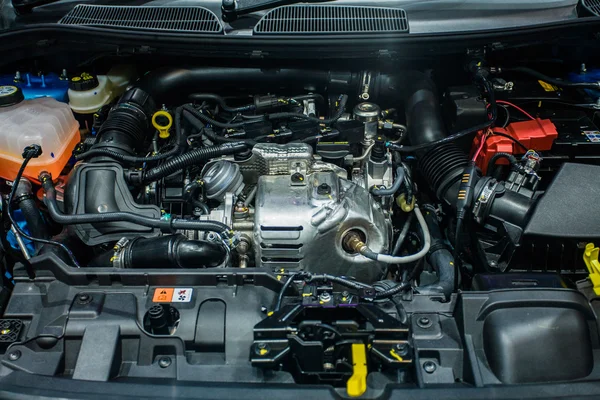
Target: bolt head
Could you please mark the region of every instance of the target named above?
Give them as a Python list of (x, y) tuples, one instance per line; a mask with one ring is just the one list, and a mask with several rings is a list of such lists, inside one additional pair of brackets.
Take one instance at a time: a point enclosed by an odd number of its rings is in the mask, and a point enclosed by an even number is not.
[(92, 296), (88, 294), (84, 293), (77, 295), (77, 303), (82, 305), (90, 303), (92, 300)]
[(160, 367), (161, 368), (165, 368), (169, 367), (172, 363), (172, 361), (170, 357), (163, 357), (159, 359), (158, 363)]
[(18, 360), (21, 356), (22, 354), (20, 350), (15, 350), (15, 351), (10, 352), (8, 356), (9, 360), (14, 361)]
[(417, 321), (417, 325), (422, 328), (429, 328), (432, 324), (432, 322), (430, 318), (426, 317), (420, 317)]
[(423, 368), (426, 373), (431, 374), (437, 369), (437, 365), (433, 362), (431, 361), (427, 361), (423, 364)]
[(395, 349), (398, 354), (402, 356), (404, 356), (408, 354), (408, 344), (406, 343), (399, 343), (395, 345)]

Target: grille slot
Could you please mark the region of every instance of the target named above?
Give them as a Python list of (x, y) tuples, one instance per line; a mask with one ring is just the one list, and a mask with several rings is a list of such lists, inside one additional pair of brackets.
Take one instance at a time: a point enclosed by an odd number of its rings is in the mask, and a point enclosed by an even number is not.
[(334, 34), (339, 33), (408, 33), (409, 29), (405, 10), (394, 8), (348, 6), (314, 5), (292, 5), (275, 8), (264, 15), (254, 28), (254, 34), (295, 34), (328, 33)]
[(600, 16), (600, 0), (582, 0), (582, 6), (586, 8), (589, 12), (597, 16)]
[(104, 26), (145, 30), (182, 32), (211, 33), (222, 33), (222, 27), (217, 16), (211, 11), (203, 7), (155, 7), (133, 6), (78, 5), (60, 20), (58, 24), (71, 25)]

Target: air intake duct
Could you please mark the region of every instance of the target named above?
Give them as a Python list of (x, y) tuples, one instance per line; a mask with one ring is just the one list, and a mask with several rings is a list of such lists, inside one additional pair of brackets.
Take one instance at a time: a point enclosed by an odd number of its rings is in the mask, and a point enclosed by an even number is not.
[(144, 143), (146, 136), (151, 124), (151, 119), (152, 113), (155, 108), (154, 102), (148, 93), (138, 88), (132, 88), (124, 94), (109, 114), (99, 130), (97, 136), (98, 138), (92, 149), (106, 149), (117, 153), (133, 155), (140, 144)]
[[(414, 74), (412, 80), (407, 89), (407, 96), (405, 104), (407, 122), (409, 129), (408, 134), (412, 146), (430, 143), (445, 138), (446, 133), (435, 85), (426, 74)], [(440, 200), (444, 200), (451, 205), (455, 202), (458, 186), (458, 181), (468, 162), (466, 154), (453, 143), (446, 143), (435, 147), (417, 152), (420, 168), (425, 178)]]

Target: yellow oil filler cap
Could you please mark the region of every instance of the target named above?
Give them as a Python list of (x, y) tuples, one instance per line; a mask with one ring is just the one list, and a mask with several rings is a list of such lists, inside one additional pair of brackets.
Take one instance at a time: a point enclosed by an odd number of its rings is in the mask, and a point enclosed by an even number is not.
[(159, 133), (159, 138), (165, 139), (169, 137), (170, 135), (169, 131), (173, 123), (173, 119), (169, 112), (162, 110), (158, 110), (152, 117), (152, 125), (156, 128)]
[(352, 397), (358, 397), (365, 393), (367, 386), (367, 371), (366, 352), (364, 344), (354, 343), (352, 346), (352, 355), (353, 373), (347, 383), (347, 394)]
[(600, 248), (596, 247), (593, 243), (588, 243), (585, 248), (584, 254), (583, 258), (589, 272), (589, 278), (593, 285), (593, 289), (596, 295), (600, 295), (600, 263), (599, 258)]

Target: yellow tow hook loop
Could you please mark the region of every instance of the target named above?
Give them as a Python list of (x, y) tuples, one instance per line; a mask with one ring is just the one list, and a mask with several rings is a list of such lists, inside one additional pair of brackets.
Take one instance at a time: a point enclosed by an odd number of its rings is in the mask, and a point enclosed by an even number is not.
[[(159, 138), (165, 139), (169, 137), (170, 135), (169, 131), (173, 123), (173, 119), (169, 112), (162, 110), (158, 110), (152, 117), (152, 125), (156, 128), (159, 133)], [(166, 119), (166, 121), (159, 122), (159, 118), (161, 120)]]
[(353, 374), (347, 382), (347, 392), (350, 397), (358, 397), (365, 393), (367, 386), (367, 366), (365, 345), (354, 343), (352, 346), (352, 354)]

